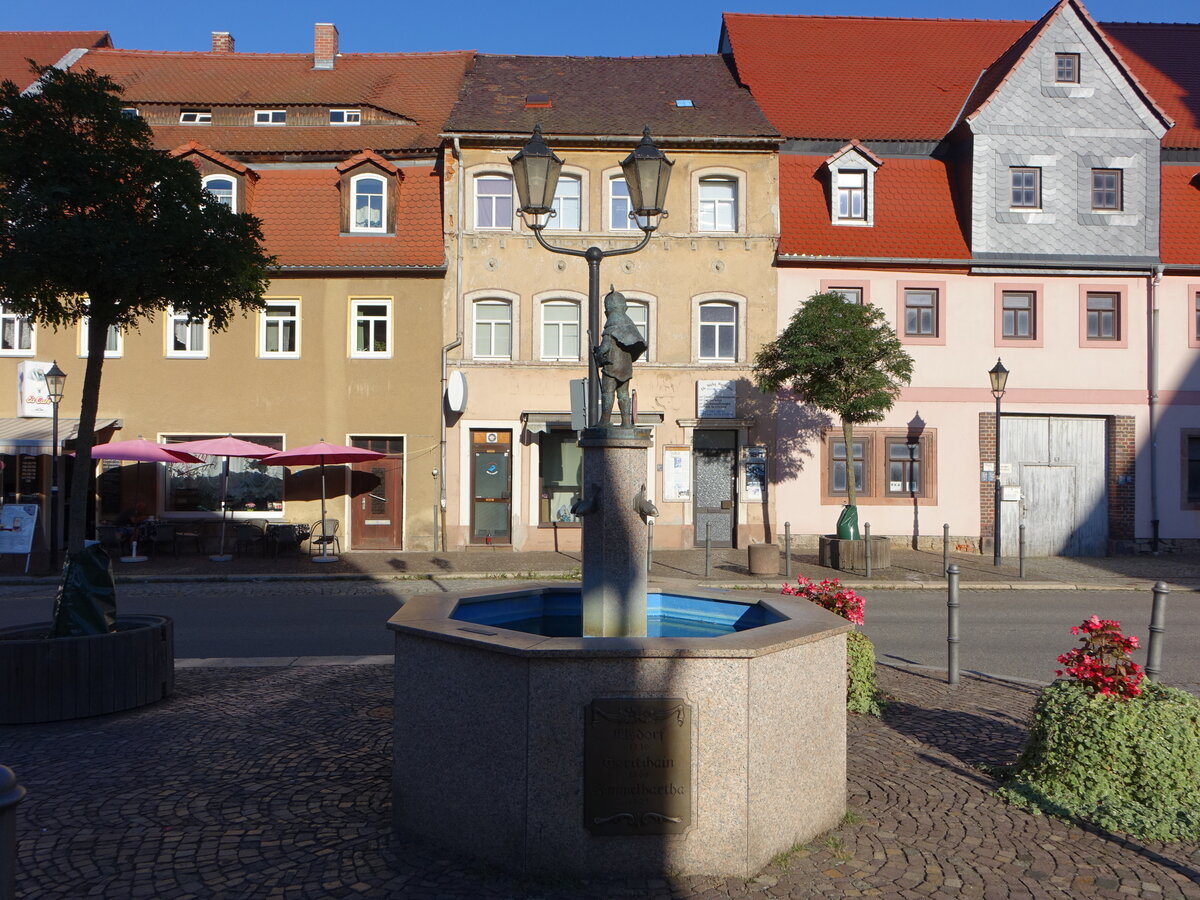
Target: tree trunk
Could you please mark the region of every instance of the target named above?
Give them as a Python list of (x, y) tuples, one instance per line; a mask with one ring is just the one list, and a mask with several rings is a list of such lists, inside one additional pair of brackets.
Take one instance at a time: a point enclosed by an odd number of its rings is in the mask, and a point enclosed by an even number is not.
[(69, 505), (68, 554), (75, 554), (82, 551), (86, 533), (86, 520), (88, 493), (91, 489), (91, 477), (95, 466), (90, 454), (95, 443), (95, 429), (100, 391), (102, 369), (107, 341), (108, 325), (89, 318), (87, 360), (81, 395), (80, 411)]
[[(854, 463), (853, 430), (853, 423), (843, 419), (842, 428), (846, 451), (847, 481), (847, 506), (856, 507), (856, 477)], [(864, 468), (867, 461), (864, 460)]]

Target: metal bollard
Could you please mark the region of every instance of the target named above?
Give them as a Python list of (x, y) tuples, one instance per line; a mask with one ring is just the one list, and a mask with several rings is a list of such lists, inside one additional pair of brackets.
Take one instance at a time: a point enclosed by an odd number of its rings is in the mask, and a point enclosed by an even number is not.
[(1019, 565), (1019, 578), (1024, 580), (1026, 576), (1026, 527), (1023, 523), (1019, 525), (1018, 533), (1019, 535), (1018, 543)]
[(870, 526), (869, 522), (864, 523), (864, 549), (865, 571), (865, 578), (871, 578), (871, 543), (870, 539), (871, 535)]
[(791, 535), (790, 522), (785, 522), (784, 527), (785, 574), (785, 579), (790, 583), (792, 576), (791, 543)]
[(959, 581), (960, 569), (955, 563), (947, 568), (948, 580), (948, 630), (947, 634), (948, 654), (948, 683), (952, 685), (959, 685)]
[(1162, 649), (1165, 631), (1165, 604), (1169, 589), (1165, 582), (1159, 580), (1153, 587), (1153, 596), (1151, 618), (1149, 629), (1150, 634), (1147, 652), (1147, 661), (1145, 669), (1146, 677), (1154, 681), (1159, 681), (1162, 669)]
[(949, 564), (950, 526), (946, 522), (943, 526), (943, 575), (946, 576)]
[(0, 900), (11, 900), (15, 899), (16, 849), (16, 806), (25, 796), (27, 790), (17, 784), (17, 779), (12, 770), (4, 766), (0, 766)]
[(648, 518), (647, 523), (646, 571), (648, 576), (651, 571), (653, 566), (653, 544), (654, 522), (654, 518)]
[(711, 578), (712, 572), (711, 543), (711, 523), (706, 523), (705, 538), (705, 578)]

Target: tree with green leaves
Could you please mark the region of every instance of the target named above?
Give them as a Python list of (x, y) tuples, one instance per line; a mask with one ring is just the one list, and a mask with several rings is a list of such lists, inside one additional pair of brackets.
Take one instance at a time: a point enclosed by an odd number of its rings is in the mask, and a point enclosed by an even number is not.
[(25, 93), (9, 80), (0, 85), (0, 294), (9, 310), (55, 329), (88, 320), (88, 342), (69, 508), (68, 553), (82, 551), (104, 354), (109, 328), (132, 330), (169, 307), (222, 331), (235, 313), (260, 308), (273, 259), (264, 253), (260, 223), (250, 215), (235, 213), (204, 191), (195, 165), (152, 146), (151, 130), (142, 118), (122, 113), (121, 86), (91, 70), (77, 72), (34, 66), (40, 81)]
[(754, 360), (753, 374), (757, 387), (764, 392), (790, 391), (800, 399), (841, 419), (846, 452), (848, 507), (856, 508), (856, 480), (853, 462), (853, 426), (882, 420), (912, 376), (913, 362), (878, 307), (849, 302), (839, 293), (818, 293), (810, 297), (794, 314), (783, 332), (759, 351)]

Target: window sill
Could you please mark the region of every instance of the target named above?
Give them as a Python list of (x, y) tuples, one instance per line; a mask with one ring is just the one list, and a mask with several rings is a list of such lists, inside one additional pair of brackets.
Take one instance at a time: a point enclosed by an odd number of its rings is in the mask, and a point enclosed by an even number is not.
[(31, 358), (35, 356), (35, 352), (31, 350), (27, 351), (23, 350), (0, 350), (0, 357), (19, 358)]
[(1056, 214), (1044, 212), (1040, 210), (1033, 210), (1023, 211), (1015, 208), (1005, 212), (996, 213), (996, 221), (1005, 224), (1054, 224), (1056, 220)]
[(168, 352), (165, 356), (165, 358), (172, 359), (208, 359), (208, 352), (202, 352), (189, 353), (183, 352)]
[(831, 221), (831, 225), (838, 226), (861, 227), (873, 227), (873, 221), (865, 219), (858, 219), (840, 218), (834, 217)]
[(392, 231), (380, 231), (352, 230), (339, 232), (341, 237), (396, 237), (396, 232)]

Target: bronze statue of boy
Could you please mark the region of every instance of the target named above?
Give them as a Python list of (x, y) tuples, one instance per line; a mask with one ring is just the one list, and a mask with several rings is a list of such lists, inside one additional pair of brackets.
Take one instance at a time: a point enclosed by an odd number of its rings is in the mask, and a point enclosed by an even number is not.
[(633, 363), (645, 353), (648, 345), (627, 313), (627, 303), (623, 295), (611, 287), (604, 300), (606, 319), (600, 343), (593, 351), (601, 374), (601, 408), (597, 426), (606, 428), (610, 426), (614, 395), (619, 405), (621, 428), (630, 428), (634, 425), (629, 385), (633, 372)]

